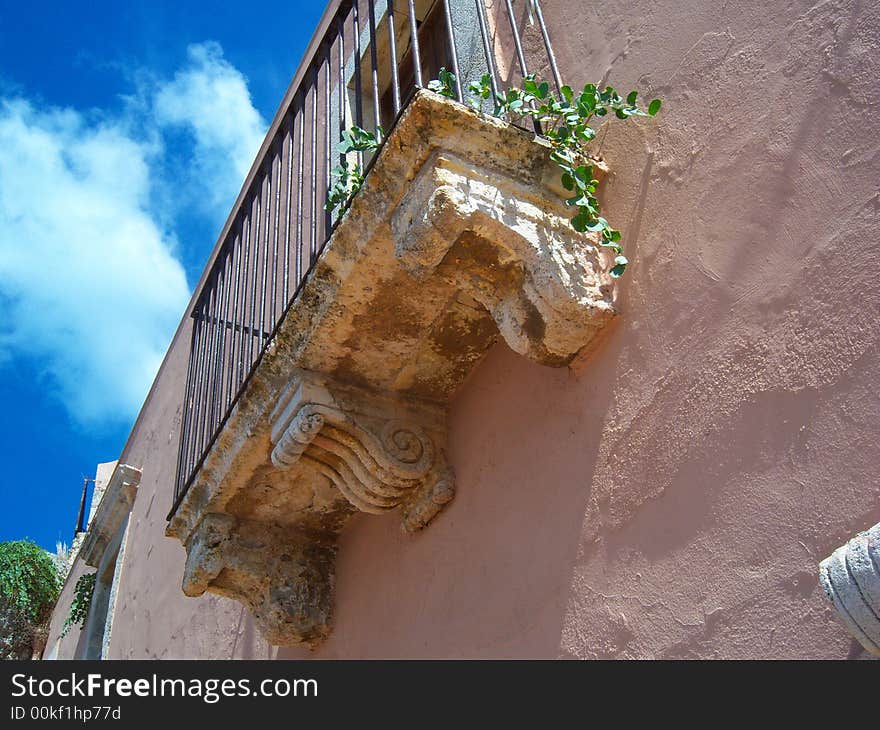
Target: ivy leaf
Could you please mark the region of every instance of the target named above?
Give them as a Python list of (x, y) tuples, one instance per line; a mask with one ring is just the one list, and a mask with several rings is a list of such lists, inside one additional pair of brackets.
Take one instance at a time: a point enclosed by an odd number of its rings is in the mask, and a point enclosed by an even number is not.
[(579, 97), (577, 106), (579, 112), (586, 117), (596, 109), (596, 98), (585, 93)]
[(455, 84), (456, 80), (456, 75), (448, 71), (442, 66), (438, 73), (439, 78), (429, 82), (428, 87), (431, 90), (447, 98), (455, 98), (456, 94)]
[(592, 177), (592, 173), (593, 169), (591, 165), (581, 165), (576, 168), (575, 173), (576, 177), (581, 180), (588, 183)]
[(598, 244), (603, 247), (612, 249), (616, 254), (621, 254), (623, 250), (619, 243), (613, 242), (606, 238), (602, 238)]
[(648, 109), (648, 113), (650, 116), (654, 116), (660, 111), (662, 103), (660, 99), (655, 99), (650, 102)]
[(626, 257), (622, 255), (618, 255), (615, 259), (615, 265), (610, 271), (610, 275), (615, 278), (620, 278), (625, 271), (628, 264), (628, 261)]
[(553, 150), (550, 154), (550, 159), (558, 164), (562, 164), (571, 165), (573, 161), (571, 157), (570, 153), (564, 150)]
[(638, 92), (634, 90), (627, 96), (627, 102), (629, 106), (635, 106)]
[(592, 127), (586, 126), (580, 130), (578, 135), (583, 141), (588, 142), (595, 138), (596, 132)]
[(572, 218), (571, 222), (574, 229), (579, 232), (586, 232), (590, 220), (585, 211), (582, 210)]

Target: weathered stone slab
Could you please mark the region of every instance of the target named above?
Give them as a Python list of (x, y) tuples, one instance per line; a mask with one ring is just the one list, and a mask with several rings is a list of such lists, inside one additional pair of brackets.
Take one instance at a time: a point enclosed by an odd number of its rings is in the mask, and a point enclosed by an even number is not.
[(141, 478), (141, 470), (125, 464), (117, 464), (91, 517), (81, 550), (81, 554), (87, 565), (98, 568), (107, 548), (112, 543), (131, 510)]

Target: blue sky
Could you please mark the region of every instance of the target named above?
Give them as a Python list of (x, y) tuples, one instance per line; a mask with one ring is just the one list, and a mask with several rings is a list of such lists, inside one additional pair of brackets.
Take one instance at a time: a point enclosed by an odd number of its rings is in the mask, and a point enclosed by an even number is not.
[(325, 6), (322, 2), (245, 4), (178, 1), (163, 3), (50, 1), (34, 4), (0, 2), (0, 309), (0, 437), (4, 467), (0, 480), (0, 540), (29, 537), (48, 549), (71, 540), (84, 475), (93, 476), (96, 463), (116, 459), (238, 189)]

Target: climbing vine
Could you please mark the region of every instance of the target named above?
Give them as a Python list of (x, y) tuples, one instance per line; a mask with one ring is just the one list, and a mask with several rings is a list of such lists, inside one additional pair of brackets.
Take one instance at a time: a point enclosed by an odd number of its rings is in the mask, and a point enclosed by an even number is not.
[[(525, 77), (522, 88), (512, 87), (501, 93), (494, 93), (491, 76), (485, 73), (480, 80), (469, 85), (470, 105), (480, 113), (489, 107), (493, 116), (516, 123), (530, 117), (540, 124), (541, 133), (551, 144), (550, 158), (560, 169), (562, 186), (572, 194), (564, 202), (575, 210), (570, 221), (575, 231), (598, 233), (600, 245), (611, 249), (615, 254), (614, 264), (610, 271), (611, 277), (619, 277), (625, 272), (628, 262), (621, 244), (622, 234), (603, 217), (595, 194), (599, 181), (593, 177), (593, 167), (589, 162), (589, 144), (596, 138), (595, 120), (611, 115), (621, 120), (636, 116), (655, 116), (661, 109), (661, 99), (652, 99), (645, 109), (638, 105), (638, 91), (632, 91), (624, 99), (611, 85), (603, 88), (588, 82), (579, 93), (567, 85), (560, 88), (558, 97), (551, 93), (549, 83), (532, 75)], [(345, 206), (362, 185), (364, 177), (360, 166), (343, 161), (334, 171), (335, 184), (328, 193), (327, 210), (332, 211), (341, 206)], [(358, 127), (351, 127), (338, 147), (341, 154), (378, 149), (381, 143), (381, 128), (378, 137)], [(428, 84), (429, 89), (448, 98), (456, 98), (457, 79), (453, 73), (441, 68), (437, 78)]]
[(87, 619), (95, 586), (96, 573), (87, 573), (80, 576), (75, 585), (70, 609), (61, 632), (61, 637), (66, 636), (73, 626), (83, 627)]

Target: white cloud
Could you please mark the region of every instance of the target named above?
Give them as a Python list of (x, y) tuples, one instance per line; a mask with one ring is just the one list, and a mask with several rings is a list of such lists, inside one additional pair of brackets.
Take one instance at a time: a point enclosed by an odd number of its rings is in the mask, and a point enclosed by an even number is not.
[(51, 378), (52, 384), (78, 421), (129, 419), (142, 401), (188, 299), (188, 288), (182, 267), (172, 254), (173, 236), (159, 229), (146, 207), (150, 183), (148, 152), (115, 124), (88, 125), (79, 114), (69, 110), (39, 110), (21, 99), (0, 104), (0, 289), (9, 300), (0, 347), (32, 357)]
[[(21, 97), (0, 98), (0, 299), (5, 313), (0, 326), (0, 359), (20, 354), (39, 364), (50, 391), (61, 398), (76, 421), (89, 424), (128, 420), (139, 410), (191, 293), (177, 253), (177, 234), (160, 222), (169, 218), (157, 205), (156, 186), (174, 164), (160, 140), (166, 125), (187, 125), (194, 141), (193, 155), (202, 173), (187, 182), (202, 189), (193, 191), (229, 206), (262, 138), (263, 122), (251, 103), (244, 77), (225, 61), (216, 43), (190, 47), (188, 65), (169, 82), (158, 84), (142, 103), (99, 118), (73, 110), (39, 106)], [(205, 258), (213, 241), (204, 241)], [(226, 184), (232, 192), (217, 190)]]
[(155, 96), (155, 118), (159, 125), (185, 128), (194, 138), (193, 162), (188, 180), (211, 180), (214, 184), (206, 191), (208, 205), (221, 210), (224, 217), (238, 192), (263, 140), (267, 125), (252, 104), (245, 79), (235, 68), (224, 59), (219, 44), (209, 42), (190, 46), (188, 50), (189, 65), (177, 73), (171, 81), (160, 85)]

